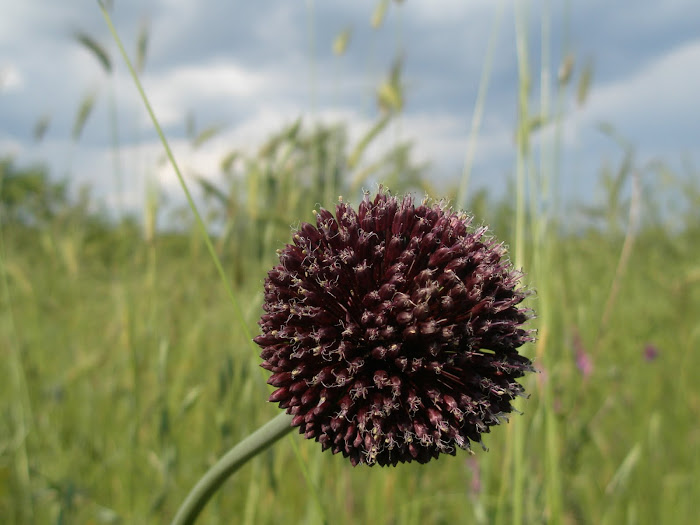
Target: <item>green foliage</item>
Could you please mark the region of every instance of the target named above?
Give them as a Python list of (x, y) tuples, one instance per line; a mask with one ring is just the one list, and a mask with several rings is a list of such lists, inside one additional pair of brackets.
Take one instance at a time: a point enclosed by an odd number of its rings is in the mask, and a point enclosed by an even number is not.
[(41, 224), (55, 217), (58, 209), (66, 203), (66, 184), (62, 182), (52, 182), (45, 167), (37, 165), (25, 168), (17, 168), (12, 158), (7, 157), (0, 160), (0, 221), (7, 223)]
[(593, 80), (593, 72), (594, 72), (592, 60), (588, 60), (584, 66), (584, 68), (580, 78), (577, 90), (577, 102), (580, 106), (584, 104), (588, 96), (590, 89), (591, 84)]
[(90, 35), (81, 31), (77, 31), (74, 36), (77, 42), (91, 54), (95, 57), (107, 74), (111, 73), (113, 69), (112, 62), (106, 49), (94, 38)]
[(145, 67), (148, 46), (150, 35), (150, 24), (148, 19), (143, 19), (140, 26), (137, 38), (136, 50), (135, 67), (137, 72), (142, 73)]
[(378, 29), (382, 24), (385, 18), (389, 5), (389, 0), (379, 0), (372, 14), (371, 21), (371, 25), (374, 29)]
[(37, 121), (33, 129), (33, 134), (35, 141), (40, 142), (42, 141), (49, 127), (51, 119), (50, 115), (44, 113)]
[(351, 38), (352, 34), (352, 30), (349, 28), (345, 28), (342, 32), (338, 34), (334, 40), (333, 45), (333, 53), (340, 56), (345, 54)]
[(76, 143), (80, 138), (85, 126), (95, 106), (97, 99), (97, 91), (90, 91), (84, 95), (79, 106), (74, 122), (72, 130), (72, 138)]

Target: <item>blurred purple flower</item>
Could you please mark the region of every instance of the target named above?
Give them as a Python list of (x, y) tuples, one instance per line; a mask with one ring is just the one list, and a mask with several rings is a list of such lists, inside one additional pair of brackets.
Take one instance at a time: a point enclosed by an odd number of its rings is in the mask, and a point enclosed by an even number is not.
[(593, 372), (594, 367), (592, 358), (589, 353), (588, 354), (577, 330), (574, 334), (573, 344), (575, 352), (576, 362), (577, 367), (586, 380)]
[(651, 362), (657, 359), (660, 352), (658, 347), (650, 343), (648, 343), (645, 347), (643, 352), (644, 358), (647, 362)]
[(471, 495), (477, 495), (481, 492), (482, 488), (481, 474), (480, 465), (478, 460), (476, 456), (469, 456), (466, 461), (468, 467), (471, 472), (470, 491)]

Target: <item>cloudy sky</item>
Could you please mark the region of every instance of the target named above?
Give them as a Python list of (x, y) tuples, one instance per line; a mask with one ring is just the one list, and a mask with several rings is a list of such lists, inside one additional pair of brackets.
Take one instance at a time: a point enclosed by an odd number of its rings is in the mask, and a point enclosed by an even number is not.
[[(415, 159), (430, 161), (433, 180), (455, 185), (461, 175), (476, 97), (489, 39), (498, 28), (491, 80), (473, 164), (471, 187), (505, 188), (512, 172), (518, 74), (515, 41), (515, 11), (521, 8), (526, 16), (533, 81), (532, 101), (536, 109), (540, 94), (541, 23), (546, 5), (551, 19), (550, 49), (555, 88), (557, 68), (568, 52), (575, 58), (574, 83), (589, 59), (595, 68), (587, 103), (579, 108), (572, 90), (566, 97), (560, 180), (564, 197), (595, 201), (597, 173), (602, 163), (616, 164), (622, 155), (619, 145), (598, 130), (600, 122), (610, 123), (636, 149), (638, 166), (657, 159), (679, 167), (683, 159), (700, 162), (700, 3), (695, 0), (617, 2), (605, 1), (445, 0), (392, 2), (381, 29), (373, 30), (369, 20), (379, 0), (350, 2), (343, 0), (232, 2), (173, 0), (114, 0), (113, 20), (127, 48), (133, 52), (140, 27), (147, 20), (150, 28), (147, 63), (141, 79), (181, 163), (216, 179), (220, 158), (233, 148), (255, 149), (269, 134), (302, 116), (307, 121), (346, 122), (354, 138), (370, 127), (378, 115), (374, 91), (398, 53), (403, 53), (407, 106), (396, 128), (381, 139), (386, 147), (398, 136), (415, 142)], [(156, 162), (162, 151), (95, 1), (54, 2), (0, 0), (0, 155), (14, 155), (19, 163), (46, 162), (56, 177), (70, 174), (76, 185), (87, 182), (109, 207), (117, 203), (110, 135), (110, 99), (116, 104), (126, 205), (133, 210), (143, 206), (145, 176), (157, 176), (164, 191), (177, 203), (181, 194), (172, 172)], [(211, 124), (224, 124), (224, 131), (196, 152), (187, 146), (185, 122), (191, 113), (200, 129)], [(106, 75), (93, 55), (75, 42), (76, 30), (90, 34), (108, 50), (116, 67), (113, 76)], [(90, 92), (97, 92), (97, 103), (77, 145), (70, 138), (81, 100)], [(332, 53), (333, 39), (347, 26), (353, 30), (348, 52), (339, 58)], [(42, 142), (33, 140), (35, 123), (44, 115), (51, 119)]]

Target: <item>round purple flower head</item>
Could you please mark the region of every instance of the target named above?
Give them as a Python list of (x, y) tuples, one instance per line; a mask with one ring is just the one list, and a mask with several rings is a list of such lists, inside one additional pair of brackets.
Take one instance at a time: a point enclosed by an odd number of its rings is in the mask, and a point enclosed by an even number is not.
[(293, 416), (292, 425), (334, 453), (340, 452), (353, 463), (386, 465), (414, 461), (424, 463), (442, 453), (455, 454), (456, 448), (469, 449), (471, 441), (481, 443), (481, 435), (513, 409), (510, 401), (524, 390), (515, 380), (532, 370), (531, 361), (517, 352), (517, 348), (532, 339), (532, 332), (521, 327), (530, 316), (529, 310), (517, 307), (529, 292), (517, 287), (521, 276), (504, 257), (505, 247), (486, 237), (486, 228), (469, 229), (471, 218), (438, 204), (416, 206), (409, 195), (401, 201), (380, 189), (373, 202), (367, 193), (356, 212), (341, 200), (335, 214), (323, 209), (316, 214), (316, 226), (304, 222), (291, 243), (279, 252), (280, 264), (270, 271), (265, 282), (265, 313), (259, 322), (263, 333), (254, 340), (262, 349), (262, 367), (272, 372), (268, 383), (277, 388), (269, 398)]

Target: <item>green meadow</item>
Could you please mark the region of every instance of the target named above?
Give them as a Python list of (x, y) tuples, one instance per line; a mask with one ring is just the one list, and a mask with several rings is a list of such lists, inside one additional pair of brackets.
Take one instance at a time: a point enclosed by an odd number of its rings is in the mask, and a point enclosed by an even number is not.
[[(381, 182), (397, 195), (407, 192), (460, 204), (508, 245), (510, 257), (525, 273), (524, 283), (537, 292), (527, 301), (536, 314), (537, 341), (521, 349), (540, 371), (522, 379), (530, 398), (515, 402), (521, 412), (483, 437), (488, 452), (473, 444), (473, 456), (462, 450), (424, 465), (406, 463), (393, 468), (355, 466), (294, 432), (249, 462), (227, 482), (202, 513), (199, 523), (416, 524), (433, 523), (696, 524), (700, 465), (700, 187), (696, 173), (678, 174), (662, 163), (638, 166), (632, 148), (624, 148), (598, 174), (600, 198), (594, 206), (561, 201), (555, 151), (533, 144), (540, 126), (558, 126), (565, 115), (528, 102), (527, 60), (523, 58), (514, 146), (518, 153), (510, 190), (502, 196), (468, 187), (468, 175), (438, 192), (428, 167), (412, 162), (410, 144), (398, 144), (379, 157), (368, 154), (370, 144), (400, 120), (404, 93), (398, 64), (378, 89), (378, 121), (358, 142), (351, 142), (343, 124), (322, 126), (304, 118), (285, 127), (252, 152), (233, 151), (221, 161), (219, 183), (185, 172), (183, 181), (198, 197), (201, 226), (191, 208), (171, 210), (161, 201), (155, 180), (142, 215), (111, 218), (99, 212), (87, 191), (76, 197), (40, 166), (19, 166), (6, 156), (0, 169), (0, 522), (24, 524), (168, 523), (194, 483), (228, 449), (281, 411), (266, 399), (272, 391), (252, 337), (258, 334), (265, 275), (299, 223), (313, 220), (313, 209), (333, 208), (339, 195), (357, 205), (365, 188), (373, 192)], [(562, 79), (552, 98), (585, 97), (587, 72)], [(204, 148), (216, 129), (203, 129), (191, 136), (192, 148)]]

